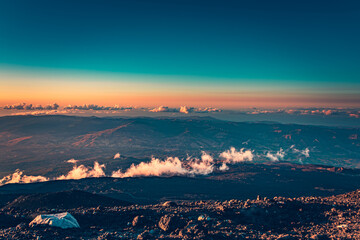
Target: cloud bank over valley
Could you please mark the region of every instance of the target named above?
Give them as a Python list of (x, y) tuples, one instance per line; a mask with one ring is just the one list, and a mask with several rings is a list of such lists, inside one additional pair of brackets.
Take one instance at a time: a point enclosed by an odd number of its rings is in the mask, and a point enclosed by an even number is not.
[[(95, 161), (92, 166), (87, 166), (80, 164), (78, 160), (72, 159), (65, 162), (73, 165), (72, 169), (66, 173), (56, 177), (51, 178), (44, 176), (37, 176), (27, 175), (22, 171), (18, 169), (13, 173), (6, 176), (0, 179), (0, 185), (15, 183), (23, 183), (42, 182), (52, 180), (62, 180), (105, 177), (124, 178), (135, 177), (149, 177), (156, 176), (160, 177), (183, 176), (193, 177), (198, 176), (205, 176), (217, 172), (221, 172), (228, 171), (232, 165), (243, 163), (250, 163), (255, 161), (255, 159), (268, 159), (269, 162), (278, 162), (284, 159), (284, 156), (290, 151), (297, 154), (299, 159), (302, 157), (309, 157), (309, 149), (299, 150), (293, 146), (285, 152), (282, 148), (274, 154), (269, 151), (264, 155), (263, 153), (257, 153), (253, 150), (242, 148), (238, 150), (233, 147), (215, 156), (202, 151), (199, 158), (190, 156), (185, 159), (181, 159), (177, 157), (169, 157), (162, 159), (152, 157), (150, 161), (144, 161), (137, 164), (133, 163), (131, 166), (124, 170), (121, 169), (115, 170), (110, 173), (105, 173), (106, 165)], [(114, 159), (120, 158), (120, 153), (116, 153)]]

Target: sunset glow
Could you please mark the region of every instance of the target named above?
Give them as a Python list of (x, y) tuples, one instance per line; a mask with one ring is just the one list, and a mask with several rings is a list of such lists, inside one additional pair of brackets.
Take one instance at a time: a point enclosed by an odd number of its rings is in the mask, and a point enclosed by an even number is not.
[(38, 104), (58, 103), (63, 105), (72, 104), (92, 104), (154, 107), (164, 105), (173, 107), (182, 105), (219, 107), (233, 109), (248, 107), (360, 107), (360, 91), (359, 48), (360, 34), (356, 23), (360, 21), (358, 13), (352, 5), (313, 4), (309, 7), (300, 8), (296, 11), (285, 1), (280, 4), (230, 2), (217, 8), (218, 3), (199, 2), (188, 5), (180, 2), (156, 1), (156, 3), (111, 1), (103, 5), (66, 1), (61, 4), (40, 0), (33, 3), (23, 0), (21, 5), (6, 1), (0, 7), (0, 105), (24, 102)]

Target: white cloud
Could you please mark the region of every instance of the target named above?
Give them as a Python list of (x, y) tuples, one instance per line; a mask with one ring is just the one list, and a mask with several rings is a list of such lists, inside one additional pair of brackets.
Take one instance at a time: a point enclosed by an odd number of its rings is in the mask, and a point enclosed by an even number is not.
[(225, 171), (229, 170), (229, 168), (225, 162), (223, 162), (221, 166), (219, 168), (220, 171)]
[(71, 159), (67, 161), (69, 163), (76, 164), (78, 161), (79, 160)]
[(188, 164), (190, 167), (190, 172), (191, 174), (200, 175), (207, 175), (213, 172), (214, 168), (213, 166), (214, 164), (213, 158), (210, 155), (203, 151), (202, 154), (201, 159), (192, 159)]
[(223, 162), (228, 163), (237, 163), (242, 162), (253, 161), (253, 156), (254, 158), (253, 152), (250, 150), (244, 150), (244, 148), (243, 148), (238, 151), (233, 147), (231, 147), (230, 150), (225, 151), (220, 154), (220, 157), (224, 158), (226, 160)]
[(305, 156), (306, 158), (310, 157), (310, 152), (309, 148), (304, 148), (306, 149), (300, 150), (295, 148), (295, 145), (292, 145), (290, 148), (292, 149), (294, 153), (300, 153), (300, 154)]
[(41, 182), (48, 181), (49, 179), (45, 177), (41, 176), (30, 176), (26, 175), (21, 171), (18, 168), (14, 173), (4, 177), (1, 179), (0, 180), (0, 185), (2, 185), (12, 183), (24, 183)]
[(183, 106), (181, 106), (179, 112), (183, 113), (188, 114), (193, 111), (194, 108)]
[(94, 104), (85, 104), (83, 105), (69, 105), (65, 107), (64, 108), (64, 109), (71, 110), (99, 110), (97, 111), (109, 110), (113, 111), (120, 110), (130, 110), (134, 108), (130, 107), (121, 107), (117, 105), (111, 106), (102, 106)]
[(132, 164), (124, 173), (120, 170), (112, 172), (112, 177), (117, 177), (122, 178), (127, 177), (150, 176), (160, 176), (167, 175), (165, 176), (184, 175), (189, 172), (183, 167), (179, 158), (175, 157), (175, 158), (170, 157), (163, 161), (156, 158), (152, 158), (151, 162), (142, 162), (138, 165)]
[(170, 108), (166, 106), (160, 106), (156, 108), (154, 108), (149, 110), (149, 112), (175, 112), (187, 114), (192, 113), (202, 113), (217, 112), (221, 112), (221, 110), (220, 109), (208, 107), (204, 108), (196, 108), (192, 107), (182, 106), (179, 108)]
[(179, 112), (178, 110), (174, 108), (170, 108), (166, 106), (160, 106), (156, 108), (154, 108), (149, 110), (149, 112)]
[(212, 173), (214, 169), (214, 163), (213, 158), (208, 154), (202, 151), (202, 155), (200, 159), (194, 158), (187, 161), (182, 161), (176, 157), (169, 157), (165, 160), (161, 160), (156, 158), (152, 158), (150, 162), (142, 162), (138, 165), (132, 164), (124, 173), (120, 170), (112, 172), (112, 177), (118, 177), (122, 178), (127, 177), (150, 176), (171, 176), (192, 175), (190, 176), (199, 175), (206, 175)]
[(40, 105), (36, 105), (36, 106), (32, 104), (20, 103), (21, 104), (8, 105), (4, 106), (3, 109), (10, 110), (57, 110), (59, 107), (59, 105), (55, 103), (54, 104), (50, 104), (45, 106)]
[(278, 151), (274, 154), (273, 154), (269, 152), (267, 152), (266, 157), (270, 159), (271, 161), (276, 162), (284, 159), (285, 155), (285, 153), (283, 149), (281, 147), (279, 151)]
[(105, 165), (103, 164), (101, 165), (97, 162), (95, 162), (93, 168), (89, 167), (85, 167), (84, 165), (77, 166), (75, 165), (71, 171), (66, 174), (56, 178), (57, 180), (72, 179), (79, 179), (93, 177), (104, 177), (105, 175), (104, 168), (105, 170)]
[[(121, 178), (147, 176), (145, 177), (156, 176), (186, 176), (207, 175), (213, 173), (216, 167), (219, 171), (225, 171), (229, 170), (229, 164), (234, 164), (244, 162), (252, 162), (254, 158), (253, 150), (246, 150), (243, 148), (238, 151), (233, 147), (229, 149), (219, 154), (220, 159), (215, 161), (211, 155), (203, 151), (200, 158), (189, 157), (185, 160), (181, 160), (177, 157), (169, 157), (163, 160), (157, 158), (153, 158), (148, 162), (142, 162), (138, 164), (133, 164), (127, 169), (125, 171), (119, 170), (112, 172), (111, 177), (116, 177)], [(18, 170), (11, 174), (2, 178), (0, 181), (0, 185), (11, 183), (22, 183), (41, 182), (51, 180), (79, 179), (93, 177), (105, 177), (105, 165), (95, 161), (93, 167), (87, 167), (83, 165), (77, 166), (78, 160), (71, 159), (66, 162), (74, 164), (73, 168), (66, 174), (50, 179), (43, 176), (31, 176), (25, 175), (22, 171)], [(285, 152), (281, 147), (280, 150), (275, 153), (267, 152), (265, 156), (272, 161), (277, 162), (285, 158)], [(304, 150), (297, 150), (294, 145), (290, 147), (294, 153), (298, 153), (306, 157), (309, 157), (309, 148), (305, 148)], [(120, 158), (120, 154), (116, 152), (114, 159)], [(298, 162), (302, 163), (301, 157)]]

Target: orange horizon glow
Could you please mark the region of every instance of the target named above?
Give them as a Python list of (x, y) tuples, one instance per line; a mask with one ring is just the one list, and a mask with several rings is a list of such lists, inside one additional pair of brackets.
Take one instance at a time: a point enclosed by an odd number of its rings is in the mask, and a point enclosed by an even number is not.
[(65, 97), (62, 99), (51, 96), (43, 98), (39, 96), (35, 98), (17, 97), (19, 98), (1, 99), (0, 102), (0, 106), (22, 103), (26, 103), (36, 105), (45, 105), (53, 103), (58, 103), (61, 107), (69, 105), (77, 105), (94, 104), (104, 106), (112, 106), (116, 105), (123, 106), (152, 107), (162, 106), (175, 107), (185, 106), (198, 107), (212, 107), (228, 109), (248, 108), (257, 107), (264, 108), (299, 107), (323, 107), (327, 108), (332, 107), (359, 107), (359, 105), (353, 104), (351, 99), (349, 103), (341, 99), (343, 102), (336, 101), (332, 99), (332, 102), (325, 98), (318, 98), (314, 99), (306, 98), (305, 99), (294, 97), (274, 97), (270, 96), (266, 97), (255, 96), (249, 97), (240, 97), (214, 96), (210, 97), (206, 96), (186, 96), (166, 95), (160, 96), (148, 94), (149, 95), (126, 95), (110, 97), (108, 96), (87, 97), (80, 96), (72, 97)]
[(204, 107), (213, 107), (227, 109), (233, 109), (259, 107), (267, 108), (294, 107), (360, 107), (360, 97), (358, 93), (350, 88), (345, 89), (343, 94), (330, 89), (323, 90), (321, 84), (317, 88), (292, 86), (286, 86), (282, 83), (264, 84), (259, 83), (233, 84), (219, 82), (193, 81), (166, 81), (166, 77), (152, 77), (150, 82), (149, 78), (129, 75), (119, 76), (100, 75), (93, 74), (81, 75), (77, 74), (71, 75), (54, 74), (8, 73), (0, 72), (0, 106), (22, 103), (47, 105), (55, 102), (61, 106), (74, 105), (94, 104), (106, 106), (111, 106), (115, 105), (124, 106), (153, 107), (160, 106), (177, 107), (181, 106)]

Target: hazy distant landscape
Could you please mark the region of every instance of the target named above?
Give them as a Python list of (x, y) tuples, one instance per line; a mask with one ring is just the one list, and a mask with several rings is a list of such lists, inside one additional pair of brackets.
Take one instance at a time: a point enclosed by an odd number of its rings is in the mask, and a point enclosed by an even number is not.
[[(0, 193), (13, 195), (71, 190), (84, 190), (134, 203), (153, 203), (169, 199), (176, 200), (197, 200), (206, 199), (219, 200), (252, 198), (259, 194), (269, 197), (280, 195), (285, 196), (309, 196), (313, 194), (323, 196), (343, 193), (358, 188), (360, 181), (359, 159), (360, 155), (359, 128), (288, 124), (282, 124), (274, 122), (238, 122), (224, 121), (209, 117), (129, 117), (125, 118), (113, 117), (88, 117), (55, 115), (27, 116), (6, 116), (0, 118), (0, 164), (1, 168), (0, 183)], [(29, 183), (18, 190), (17, 185), (11, 186), (11, 183)], [(75, 180), (85, 178), (90, 178), (68, 183), (62, 180)], [(29, 184), (44, 181), (48, 183)], [(89, 183), (94, 180), (97, 184)]]
[[(359, 167), (358, 160), (360, 156), (359, 148), (360, 144), (359, 128), (314, 126), (289, 124), (282, 124), (267, 122), (235, 122), (223, 121), (208, 117), (158, 118), (111, 118), (64, 116), (10, 116), (0, 118), (0, 168), (2, 177), (20, 169), (27, 174), (53, 176), (64, 174), (71, 169), (73, 164), (66, 161), (73, 159), (86, 166), (92, 167), (95, 161), (106, 165), (106, 171), (110, 173), (119, 169), (125, 170), (133, 163), (137, 164), (142, 161), (148, 161), (153, 157), (164, 160), (168, 157), (178, 157), (184, 160), (190, 156), (194, 158), (199, 158), (203, 151), (217, 160), (221, 160), (220, 153), (229, 151), (231, 147), (235, 148), (235, 154), (243, 149), (252, 152), (252, 159), (243, 160), (250, 162), (268, 162), (287, 161), (299, 164), (319, 164), (329, 166), (355, 168)], [(114, 159), (116, 153), (121, 155)]]

